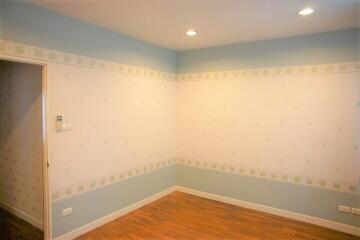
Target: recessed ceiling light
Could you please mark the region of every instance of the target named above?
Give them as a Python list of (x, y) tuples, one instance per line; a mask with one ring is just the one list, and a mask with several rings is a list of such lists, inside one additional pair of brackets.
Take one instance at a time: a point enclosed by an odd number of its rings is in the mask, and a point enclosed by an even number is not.
[(194, 30), (188, 30), (186, 33), (186, 35), (193, 37), (193, 36), (197, 35), (197, 32)]
[(302, 9), (300, 12), (299, 10), (299, 15), (300, 15), (304, 16), (312, 14), (314, 11), (312, 8), (306, 8)]

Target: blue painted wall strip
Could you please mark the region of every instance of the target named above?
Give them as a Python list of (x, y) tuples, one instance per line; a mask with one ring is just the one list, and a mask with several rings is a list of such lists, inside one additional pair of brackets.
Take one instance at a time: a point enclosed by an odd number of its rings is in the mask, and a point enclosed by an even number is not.
[[(127, 179), (127, 180), (116, 183), (88, 192), (83, 193), (64, 200), (56, 201), (52, 203), (52, 213), (53, 237), (58, 237), (73, 230), (125, 207), (138, 202), (150, 196), (176, 185), (176, 165), (171, 165), (151, 172)], [(62, 216), (62, 210), (70, 207), (73, 207), (73, 213), (65, 217)]]
[(332, 191), (324, 189), (262, 179), (258, 178), (227, 173), (181, 165), (177, 165), (177, 184), (181, 186), (187, 187), (206, 192), (272, 207), (286, 210), (350, 225), (355, 226), (360, 226), (356, 216), (347, 214), (340, 213), (337, 209), (339, 204), (355, 207), (360, 207), (357, 194)]
[[(52, 207), (53, 234), (55, 238), (118, 210), (140, 201), (152, 195), (176, 185), (187, 187), (232, 198), (299, 213), (350, 225), (360, 227), (359, 220), (356, 216), (341, 213), (337, 211), (338, 205), (342, 204), (354, 207), (360, 207), (359, 194), (340, 192), (288, 183), (262, 179), (254, 177), (244, 176), (181, 165), (172, 165), (166, 167), (91, 191), (87, 192), (65, 199), (53, 202)], [(66, 217), (62, 217), (62, 210), (70, 207), (73, 207), (73, 213)]]
[[(44, 8), (27, 3), (22, 0), (1, 0), (3, 3), (1, 15), (3, 19), (2, 37), (8, 40), (72, 53), (91, 57), (100, 58), (125, 64), (154, 69), (160, 71), (184, 73), (195, 72), (229, 70), (241, 68), (273, 67), (280, 66), (342, 62), (356, 61), (360, 59), (360, 49), (359, 45), (360, 29), (355, 29), (333, 32), (315, 34), (304, 36), (247, 43), (193, 50), (176, 53), (170, 50), (151, 45), (131, 38), (121, 34), (112, 32), (78, 20), (55, 13)], [(0, 20), (0, 34), (1, 32), (1, 18)]]
[(156, 70), (175, 73), (203, 72), (229, 70), (247, 68), (253, 68), (330, 63), (341, 62), (348, 62), (360, 60), (360, 29), (353, 29), (333, 32), (321, 33), (311, 35), (238, 44), (186, 51), (177, 53), (173, 51), (152, 45), (66, 16), (61, 15), (38, 6), (19, 0), (0, 0), (3, 4), (2, 9), (2, 37), (6, 40), (83, 55)]
[(349, 30), (321, 33), (303, 36), (254, 42), (223, 46), (179, 52), (177, 58), (177, 73), (203, 72), (253, 68), (274, 67), (281, 66), (304, 65), (321, 64), (341, 62), (348, 62), (360, 60), (360, 49), (359, 45), (360, 29), (351, 29)]
[(176, 53), (173, 51), (142, 42), (138, 40), (68, 17), (56, 13), (35, 5), (27, 3), (22, 0), (0, 0), (4, 2), (2, 7), (3, 29), (2, 37), (6, 40), (67, 52), (90, 57), (99, 58), (120, 63), (167, 72), (175, 73), (176, 61)]

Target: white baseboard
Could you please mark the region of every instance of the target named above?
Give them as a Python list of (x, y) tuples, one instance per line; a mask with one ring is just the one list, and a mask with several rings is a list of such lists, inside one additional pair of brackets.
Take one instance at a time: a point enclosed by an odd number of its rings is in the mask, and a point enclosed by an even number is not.
[(335, 222), (314, 217), (276, 208), (274, 208), (254, 203), (240, 200), (227, 197), (215, 194), (200, 191), (185, 187), (177, 186), (176, 191), (182, 192), (197, 196), (230, 204), (246, 208), (264, 212), (279, 216), (280, 216), (312, 224), (343, 232), (357, 236), (360, 236), (360, 228), (358, 227), (348, 225)]
[(44, 226), (43, 222), (37, 219), (36, 219), (28, 214), (2, 201), (0, 201), (0, 208), (2, 208), (8, 212), (25, 221), (37, 228), (41, 230), (44, 230)]
[(126, 214), (142, 207), (171, 193), (175, 191), (176, 187), (175, 186), (167, 189), (161, 192), (155, 194), (147, 198), (129, 206), (116, 211), (112, 213), (94, 221), (90, 223), (80, 227), (55, 239), (56, 240), (71, 240), (88, 232), (98, 227), (114, 220)]

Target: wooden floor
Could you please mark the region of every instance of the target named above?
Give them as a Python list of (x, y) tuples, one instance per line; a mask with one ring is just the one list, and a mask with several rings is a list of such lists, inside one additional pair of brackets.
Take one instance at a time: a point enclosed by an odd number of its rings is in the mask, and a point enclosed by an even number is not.
[(42, 231), (38, 229), (26, 222), (17, 217), (14, 216), (10, 214), (4, 210), (0, 208), (0, 240), (43, 240), (44, 238), (43, 231)]
[(176, 192), (100, 227), (76, 239), (79, 240), (104, 240), (127, 239), (184, 239), (182, 240), (195, 239), (213, 240), (222, 239), (265, 240), (353, 240), (360, 238), (324, 228), (288, 219), (231, 205), (194, 196), (178, 192)]

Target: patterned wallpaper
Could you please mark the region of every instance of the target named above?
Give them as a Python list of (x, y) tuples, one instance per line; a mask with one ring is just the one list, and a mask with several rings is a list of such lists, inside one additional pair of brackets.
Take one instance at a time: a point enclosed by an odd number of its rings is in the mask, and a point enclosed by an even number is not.
[[(172, 164), (175, 157), (175, 104), (176, 86), (173, 81), (145, 77), (95, 69), (81, 68), (75, 66), (59, 64), (49, 64), (49, 72), (49, 119), (49, 147), (50, 161), (52, 165), (52, 184), (54, 191), (53, 198), (54, 200), (70, 196), (75, 193), (88, 190), (141, 173), (169, 164)], [(57, 115), (62, 115), (65, 121), (71, 122), (73, 128), (69, 131), (57, 132), (54, 128), (55, 120)]]
[(43, 184), (42, 161), (42, 114), (41, 109), (42, 69), (38, 66), (0, 61), (0, 168), (0, 201), (27, 214), (39, 222), (43, 222)]
[[(162, 72), (120, 64), (99, 59), (92, 58), (6, 41), (0, 40), (0, 54), (25, 59), (31, 59), (47, 64), (48, 82), (48, 141), (52, 197), (54, 201), (87, 191), (170, 165), (175, 163), (175, 113), (176, 83), (174, 74)], [(64, 120), (72, 124), (72, 130), (61, 132), (55, 131), (55, 121), (57, 115), (62, 115)]]
[[(360, 62), (261, 69), (246, 69), (230, 71), (174, 75), (56, 51), (0, 40), (0, 54), (18, 57), (22, 59), (30, 58), (48, 64), (48, 96), (49, 156), (51, 176), (52, 199), (57, 200), (176, 163), (287, 182), (331, 189), (337, 191), (354, 192), (359, 180), (359, 119), (360, 101), (359, 82)], [(56, 132), (54, 127), (57, 114), (73, 124), (70, 131)]]
[[(175, 142), (176, 88), (175, 75), (173, 74), (135, 67), (97, 59), (6, 41), (0, 40), (0, 54), (27, 59), (33, 59), (47, 64), (48, 82), (48, 141), (52, 198), (55, 201), (138, 175), (164, 167), (175, 163)], [(55, 121), (57, 115), (62, 115), (64, 120), (72, 124), (72, 130), (61, 132), (55, 131)]]
[(180, 75), (178, 87), (177, 136), (177, 163), (246, 175), (337, 190), (354, 192), (359, 181), (360, 137), (360, 63), (355, 63), (277, 68)]

